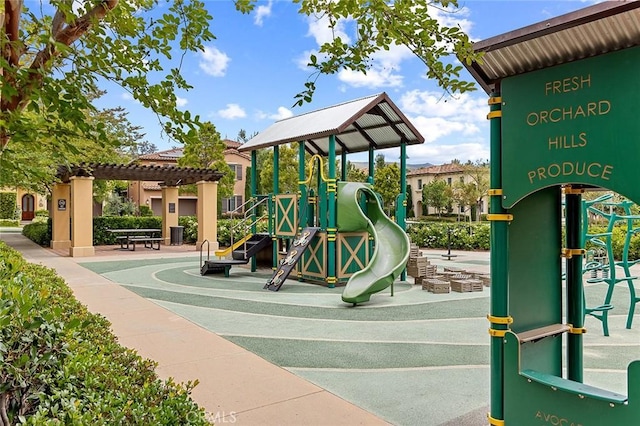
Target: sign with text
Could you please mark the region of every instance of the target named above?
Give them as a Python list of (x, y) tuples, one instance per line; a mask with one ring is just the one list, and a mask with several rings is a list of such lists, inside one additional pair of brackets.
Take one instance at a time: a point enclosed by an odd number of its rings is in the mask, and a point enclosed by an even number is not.
[(503, 206), (509, 208), (527, 195), (545, 187), (569, 183), (593, 185), (613, 190), (640, 204), (640, 46), (508, 78), (502, 81), (502, 126)]

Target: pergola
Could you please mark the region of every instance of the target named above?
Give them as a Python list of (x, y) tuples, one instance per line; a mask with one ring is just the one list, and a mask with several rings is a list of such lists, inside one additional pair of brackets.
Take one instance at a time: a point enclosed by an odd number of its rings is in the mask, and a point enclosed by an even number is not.
[(170, 228), (178, 225), (178, 189), (179, 185), (196, 184), (198, 189), (197, 214), (198, 225), (197, 250), (206, 239), (217, 249), (217, 184), (223, 175), (216, 170), (170, 166), (145, 166), (133, 164), (124, 165), (112, 164), (83, 163), (78, 165), (60, 166), (57, 173), (58, 182), (53, 186), (52, 236), (51, 247), (55, 249), (69, 249), (69, 256), (76, 257), (94, 255), (93, 238), (93, 206), (93, 179), (153, 181), (159, 182), (162, 189), (162, 236), (164, 244), (170, 244)]

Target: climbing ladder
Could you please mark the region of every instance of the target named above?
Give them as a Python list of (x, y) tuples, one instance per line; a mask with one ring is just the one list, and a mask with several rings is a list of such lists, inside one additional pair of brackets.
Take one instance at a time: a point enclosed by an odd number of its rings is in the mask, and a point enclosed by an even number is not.
[(295, 266), (302, 255), (320, 229), (319, 227), (304, 227), (291, 245), (286, 255), (265, 285), (264, 288), (273, 291), (278, 291)]

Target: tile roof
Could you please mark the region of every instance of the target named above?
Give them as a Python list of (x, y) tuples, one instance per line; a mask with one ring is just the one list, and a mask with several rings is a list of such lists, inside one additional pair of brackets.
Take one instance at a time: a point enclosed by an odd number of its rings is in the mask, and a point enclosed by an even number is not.
[(464, 168), (462, 165), (454, 163), (450, 163), (446, 164), (440, 165), (435, 165), (412, 170), (407, 173), (408, 176), (423, 175), (432, 175), (447, 174), (460, 173), (464, 172)]
[[(183, 154), (183, 148), (174, 148), (170, 149), (149, 154), (142, 155), (137, 159), (142, 160), (165, 161), (175, 163)], [(223, 139), (223, 142), (225, 142), (226, 148), (225, 153), (233, 152), (241, 156), (247, 158), (251, 158), (247, 155), (239, 152), (235, 152), (242, 144), (239, 142), (228, 139)]]

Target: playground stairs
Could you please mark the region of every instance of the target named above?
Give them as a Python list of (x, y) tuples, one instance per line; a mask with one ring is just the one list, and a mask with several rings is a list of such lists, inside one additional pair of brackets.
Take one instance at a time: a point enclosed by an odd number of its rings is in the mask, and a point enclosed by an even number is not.
[(232, 260), (248, 260), (255, 255), (264, 248), (270, 245), (272, 241), (270, 235), (265, 233), (259, 233), (253, 235), (242, 245), (232, 251)]
[(285, 257), (281, 262), (270, 279), (265, 283), (264, 289), (268, 289), (272, 291), (278, 291), (288, 276), (295, 266), (302, 255), (309, 245), (320, 228), (316, 227), (305, 227), (298, 235), (289, 249)]
[(268, 246), (271, 242), (271, 237), (267, 234), (254, 234), (231, 252), (231, 259), (220, 259), (210, 260), (207, 255), (207, 260), (201, 262), (200, 273), (203, 275), (218, 273), (224, 273), (225, 277), (229, 277), (230, 268), (234, 265), (238, 265), (247, 264), (252, 257), (256, 255), (259, 251)]

